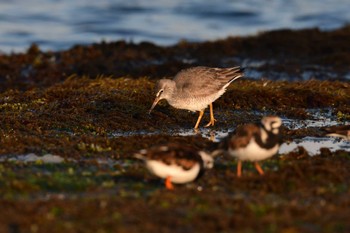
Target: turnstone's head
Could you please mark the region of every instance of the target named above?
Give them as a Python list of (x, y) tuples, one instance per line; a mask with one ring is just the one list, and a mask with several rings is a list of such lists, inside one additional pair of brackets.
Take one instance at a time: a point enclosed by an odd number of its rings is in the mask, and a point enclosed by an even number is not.
[(265, 130), (270, 132), (276, 135), (279, 134), (279, 128), (280, 128), (282, 124), (282, 119), (277, 116), (267, 116), (262, 118), (261, 123), (265, 129)]
[(199, 151), (198, 154), (201, 156), (203, 163), (204, 168), (209, 169), (213, 168), (214, 164), (214, 161), (213, 156), (212, 156), (207, 153), (203, 151)]

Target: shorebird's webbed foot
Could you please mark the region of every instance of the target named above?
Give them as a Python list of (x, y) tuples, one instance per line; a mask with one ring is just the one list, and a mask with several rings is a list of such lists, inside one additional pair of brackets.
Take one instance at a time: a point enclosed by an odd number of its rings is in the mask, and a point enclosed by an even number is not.
[(213, 109), (213, 105), (211, 102), (209, 106), (210, 108), (210, 120), (208, 124), (206, 125), (205, 126), (205, 127), (214, 126), (216, 119), (214, 118)]
[(214, 118), (210, 119), (210, 120), (206, 126), (205, 124), (205, 127), (214, 126), (214, 124), (216, 120), (217, 119)]

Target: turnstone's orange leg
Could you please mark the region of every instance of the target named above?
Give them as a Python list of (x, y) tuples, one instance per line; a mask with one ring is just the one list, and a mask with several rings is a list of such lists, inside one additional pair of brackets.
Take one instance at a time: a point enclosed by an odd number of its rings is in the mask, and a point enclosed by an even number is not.
[(168, 190), (173, 190), (174, 188), (173, 184), (171, 182), (171, 178), (172, 177), (168, 176), (165, 181), (165, 185)]
[(237, 167), (237, 177), (241, 177), (242, 171), (242, 161), (238, 160)]
[(213, 109), (213, 105), (211, 102), (209, 106), (210, 108), (210, 120), (208, 124), (206, 125), (205, 126), (205, 127), (214, 126), (214, 124), (216, 120), (214, 117)]
[(261, 167), (258, 163), (259, 162), (255, 162), (254, 164), (256, 169), (259, 173), (260, 175), (264, 175), (264, 172)]
[(204, 110), (201, 110), (199, 113), (199, 117), (198, 118), (195, 126), (194, 129), (198, 129), (199, 124), (203, 116), (204, 112)]

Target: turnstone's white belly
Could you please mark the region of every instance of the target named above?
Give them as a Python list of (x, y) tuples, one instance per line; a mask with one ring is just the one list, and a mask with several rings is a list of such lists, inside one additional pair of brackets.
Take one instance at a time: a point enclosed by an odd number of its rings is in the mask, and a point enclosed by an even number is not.
[(150, 172), (159, 177), (164, 179), (168, 177), (171, 177), (171, 181), (174, 183), (185, 183), (190, 182), (196, 179), (200, 170), (200, 168), (199, 164), (195, 164), (191, 169), (186, 170), (179, 166), (174, 164), (170, 165), (165, 164), (162, 162), (154, 160), (150, 160), (146, 162), (146, 165)]
[(266, 149), (261, 147), (253, 140), (251, 140), (249, 144), (245, 147), (234, 150), (229, 149), (229, 154), (234, 157), (240, 160), (245, 161), (253, 161), (251, 162), (257, 161), (264, 160), (272, 156), (278, 152), (279, 146), (280, 145), (276, 145), (270, 149)]

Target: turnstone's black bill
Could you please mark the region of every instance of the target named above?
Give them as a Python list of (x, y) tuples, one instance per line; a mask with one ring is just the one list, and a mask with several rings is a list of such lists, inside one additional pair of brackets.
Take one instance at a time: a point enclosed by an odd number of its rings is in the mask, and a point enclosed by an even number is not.
[(203, 174), (205, 169), (209, 169), (213, 167), (214, 163), (213, 159), (210, 155), (203, 151), (199, 151), (191, 147), (178, 144), (167, 144), (169, 145), (157, 146), (153, 147), (149, 149), (144, 149), (135, 154), (135, 157), (141, 159), (145, 161), (146, 167), (150, 172), (159, 177), (165, 179), (165, 185), (167, 189), (174, 189), (172, 183), (176, 183), (180, 184), (190, 182), (195, 180)]
[(184, 109), (192, 111), (199, 111), (199, 116), (194, 128), (197, 129), (202, 118), (205, 110), (210, 105), (210, 121), (206, 126), (206, 127), (214, 125), (215, 120), (213, 112), (213, 107), (212, 103), (222, 95), (223, 95), (230, 83), (243, 76), (243, 69), (239, 67), (227, 68), (194, 67), (180, 71), (172, 80), (168, 79), (163, 79), (159, 80), (158, 84), (156, 97), (149, 112), (149, 114), (161, 99), (166, 99), (171, 106), (180, 109)]
[(254, 162), (255, 167), (259, 173), (259, 174), (263, 175), (264, 173), (258, 162), (271, 157), (278, 152), (279, 147), (282, 141), (280, 132), (280, 128), (282, 124), (282, 122), (280, 118), (276, 116), (267, 116), (263, 117), (260, 124), (248, 124), (237, 127), (237, 129), (226, 138), (223, 141), (222, 145), (229, 155), (237, 159), (238, 159), (237, 170), (237, 176), (240, 177), (242, 173), (242, 161), (250, 161)]
[(340, 126), (334, 126), (323, 129), (328, 133), (325, 135), (329, 136), (340, 137), (347, 140), (350, 140), (350, 125), (344, 125)]

